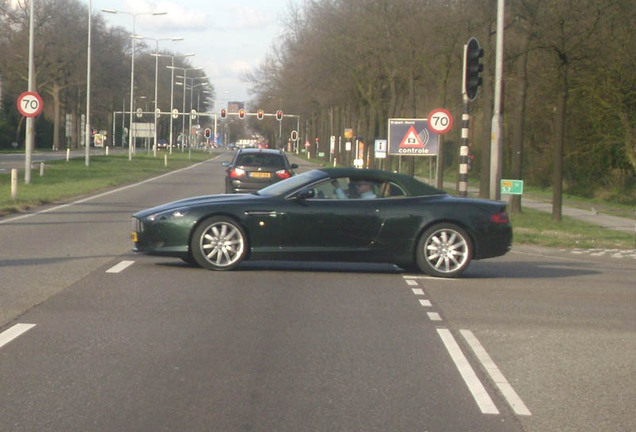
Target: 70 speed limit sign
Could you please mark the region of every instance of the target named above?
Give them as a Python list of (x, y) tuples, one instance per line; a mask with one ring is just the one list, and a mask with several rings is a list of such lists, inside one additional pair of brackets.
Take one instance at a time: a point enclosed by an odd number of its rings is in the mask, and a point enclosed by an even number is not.
[(453, 120), (452, 116), (448, 110), (439, 108), (441, 109), (432, 110), (427, 119), (428, 123), (428, 128), (432, 131), (438, 134), (443, 134), (447, 132), (451, 129), (453, 124)]
[(42, 100), (39, 94), (35, 92), (26, 91), (20, 94), (17, 100), (17, 107), (19, 111), (23, 116), (28, 117), (34, 117), (40, 114), (42, 110), (43, 104)]

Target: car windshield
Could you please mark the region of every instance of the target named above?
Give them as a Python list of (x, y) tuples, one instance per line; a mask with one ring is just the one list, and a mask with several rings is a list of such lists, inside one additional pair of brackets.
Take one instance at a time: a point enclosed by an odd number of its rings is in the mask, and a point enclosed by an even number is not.
[(320, 170), (312, 170), (299, 175), (294, 176), (287, 179), (271, 185), (260, 190), (255, 193), (259, 195), (276, 196), (284, 196), (298, 189), (307, 184), (310, 184), (320, 179), (327, 177), (326, 173)]

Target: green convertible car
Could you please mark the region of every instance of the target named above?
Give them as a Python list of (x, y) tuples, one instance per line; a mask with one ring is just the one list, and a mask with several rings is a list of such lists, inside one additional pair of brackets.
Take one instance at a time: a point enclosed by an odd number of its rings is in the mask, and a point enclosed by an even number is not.
[(503, 202), (453, 197), (410, 176), (385, 171), (348, 168), (327, 168), (308, 171), (249, 194), (221, 194), (188, 198), (134, 213), (132, 238), (135, 251), (152, 255), (173, 256), (208, 269), (219, 270), (232, 270), (245, 260), (293, 260), (392, 263), (408, 270), (416, 270), (438, 277), (456, 277), (464, 271), (472, 260), (501, 256), (511, 250), (512, 230)]

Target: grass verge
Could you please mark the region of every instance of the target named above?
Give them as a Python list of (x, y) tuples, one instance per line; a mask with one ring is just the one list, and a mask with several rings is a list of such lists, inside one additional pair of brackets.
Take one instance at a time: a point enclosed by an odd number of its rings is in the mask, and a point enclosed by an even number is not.
[(525, 208), (522, 213), (511, 214), (511, 221), (513, 228), (514, 244), (529, 244), (550, 247), (561, 247), (591, 249), (595, 248), (612, 249), (635, 249), (635, 236), (629, 233), (612, 230), (564, 216), (561, 222), (556, 222), (551, 219), (551, 214), (532, 209)]
[(84, 158), (73, 158), (67, 162), (63, 160), (46, 162), (43, 176), (39, 176), (39, 168), (32, 171), (30, 184), (24, 184), (24, 174), (18, 181), (16, 198), (12, 199), (11, 174), (0, 174), (0, 216), (26, 210), (30, 208), (88, 194), (131, 183), (185, 167), (207, 159), (215, 155), (203, 152), (175, 152), (168, 157), (166, 166), (163, 155), (157, 157), (147, 154), (136, 154), (130, 161), (127, 153), (113, 154), (106, 156), (91, 156), (90, 166), (86, 167)]

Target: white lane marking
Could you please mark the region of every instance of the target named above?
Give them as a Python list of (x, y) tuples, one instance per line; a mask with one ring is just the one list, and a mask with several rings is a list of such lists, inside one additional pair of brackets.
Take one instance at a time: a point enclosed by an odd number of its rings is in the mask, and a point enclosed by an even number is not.
[(517, 415), (529, 416), (532, 414), (512, 387), (478, 340), (470, 330), (460, 330), (460, 332), (486, 370), (494, 382), (499, 388), (504, 397)]
[(435, 312), (428, 312), (427, 314), (430, 320), (433, 321), (442, 321), (442, 319), (439, 313)]
[(133, 264), (136, 261), (132, 261), (124, 260), (107, 270), (106, 269), (106, 273), (119, 273), (121, 272)]
[(416, 288), (412, 289), (413, 294), (416, 295), (422, 296), (425, 295), (424, 292), (421, 288)]
[(35, 326), (35, 324), (29, 324), (19, 323), (6, 330), (0, 334), (0, 348), (18, 337)]
[(420, 299), (419, 301), (421, 305), (421, 306), (428, 307), (432, 307), (432, 304), (430, 300), (424, 299)]
[(500, 414), (494, 403), (488, 394), (485, 388), (470, 365), (450, 331), (445, 328), (436, 329), (462, 377), (467, 385), (477, 404), (483, 414)]
[(417, 286), (418, 284), (417, 280), (411, 279), (405, 279), (407, 285), (412, 286)]

